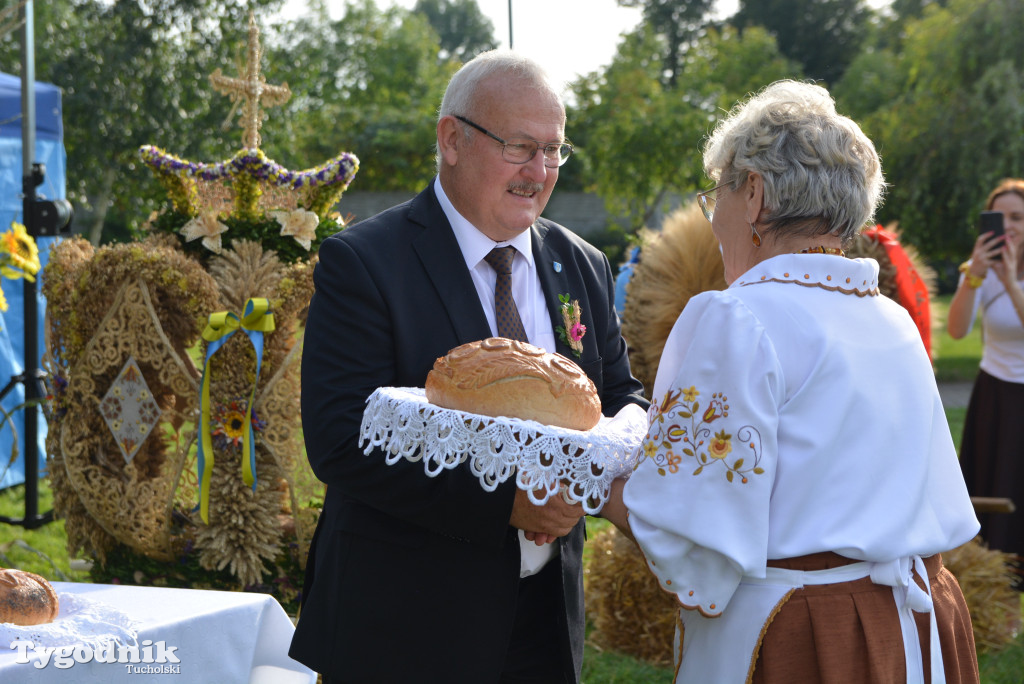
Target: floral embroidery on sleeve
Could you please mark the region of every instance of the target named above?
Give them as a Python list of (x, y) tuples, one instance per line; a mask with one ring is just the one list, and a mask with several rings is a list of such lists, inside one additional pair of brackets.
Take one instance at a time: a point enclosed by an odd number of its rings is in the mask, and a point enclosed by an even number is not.
[(696, 460), (697, 466), (691, 475), (698, 476), (707, 468), (724, 468), (726, 481), (733, 482), (737, 477), (741, 483), (748, 483), (748, 475), (759, 475), (765, 472), (759, 465), (761, 457), (761, 436), (757, 429), (749, 425), (740, 426), (734, 433), (729, 433), (728, 420), (716, 431), (709, 426), (714, 422), (729, 417), (728, 398), (722, 393), (713, 393), (702, 413), (699, 399), (700, 393), (695, 386), (670, 389), (652, 411), (651, 425), (642, 445), (643, 454), (640, 460), (651, 459), (657, 466), (657, 472), (662, 476), (678, 473), (684, 457)]

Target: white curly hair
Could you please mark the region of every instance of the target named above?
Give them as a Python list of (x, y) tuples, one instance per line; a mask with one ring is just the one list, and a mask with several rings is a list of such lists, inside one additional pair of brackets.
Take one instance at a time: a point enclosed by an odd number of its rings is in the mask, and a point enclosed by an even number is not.
[(734, 107), (717, 125), (705, 145), (703, 154), (704, 172), (718, 183), (738, 189), (752, 171), (763, 177), (764, 205), (763, 225), (767, 230), (809, 235), (836, 234), (845, 244), (871, 221), (884, 193), (885, 185), (879, 157), (872, 142), (854, 121), (837, 113), (834, 100), (826, 89), (810, 83), (783, 80), (773, 83)]

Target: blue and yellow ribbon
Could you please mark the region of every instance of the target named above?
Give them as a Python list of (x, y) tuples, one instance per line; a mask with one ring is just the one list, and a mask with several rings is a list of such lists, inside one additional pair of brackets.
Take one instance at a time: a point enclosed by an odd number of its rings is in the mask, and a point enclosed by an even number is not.
[(227, 311), (217, 312), (210, 315), (202, 336), (208, 343), (202, 375), (200, 397), (200, 438), (198, 446), (197, 464), (199, 485), (199, 512), (204, 523), (209, 524), (209, 509), (210, 481), (215, 460), (210, 429), (209, 365), (211, 358), (239, 328), (248, 336), (256, 351), (256, 372), (246, 411), (246, 426), (243, 436), (243, 457), (242, 461), (243, 481), (255, 490), (256, 486), (254, 437), (252, 426), (252, 414), (259, 377), (263, 350), (263, 335), (275, 329), (273, 314), (269, 312), (269, 301), (265, 298), (252, 298), (247, 301), (242, 317)]

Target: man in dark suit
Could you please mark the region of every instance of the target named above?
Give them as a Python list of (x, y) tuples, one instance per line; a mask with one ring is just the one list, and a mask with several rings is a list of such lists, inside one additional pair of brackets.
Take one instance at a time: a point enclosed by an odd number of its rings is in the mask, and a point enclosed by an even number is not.
[[(453, 77), (444, 95), (437, 127), (438, 177), (418, 196), (323, 241), (306, 329), (302, 366), (302, 418), (308, 458), (317, 477), (327, 484), (324, 506), (309, 555), (303, 605), (289, 654), (324, 675), (325, 683), (573, 683), (579, 680), (584, 632), (581, 555), (584, 539), (583, 510), (555, 496), (543, 506), (534, 505), (511, 477), (492, 492), (485, 491), (466, 463), (428, 478), (422, 463), (402, 460), (389, 466), (378, 449), (365, 456), (357, 441), (366, 398), (379, 386), (422, 387), (435, 360), (456, 346), (496, 335), (495, 270), (485, 258), (493, 247), (513, 246), (512, 291), (529, 342), (577, 361), (597, 386), (604, 415), (647, 408), (640, 383), (632, 376), (613, 301), (613, 275), (603, 254), (564, 228), (540, 217), (571, 148), (564, 138), (565, 111), (559, 94), (536, 64), (509, 52), (493, 51), (473, 59)], [(555, 332), (561, 321), (559, 294), (579, 301), (585, 333), (579, 358)]]

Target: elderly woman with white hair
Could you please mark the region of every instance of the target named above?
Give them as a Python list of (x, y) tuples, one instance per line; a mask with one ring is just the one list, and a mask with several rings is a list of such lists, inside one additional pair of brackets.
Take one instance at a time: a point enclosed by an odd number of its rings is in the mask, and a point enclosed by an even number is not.
[(669, 336), (658, 369), (639, 466), (627, 481), (617, 480), (602, 515), (638, 542), (652, 572), (681, 605), (676, 647), (676, 682), (978, 682), (978, 668), (969, 613), (956, 579), (942, 566), (940, 553), (972, 540), (979, 527), (961, 472), (929, 360), (918, 330), (904, 307), (879, 294), (877, 261), (846, 258), (842, 248), (872, 218), (885, 186), (875, 146), (852, 120), (838, 114), (827, 90), (810, 84), (781, 80), (740, 104), (716, 127), (704, 150), (704, 169), (717, 185), (698, 197), (721, 248), (728, 288), (691, 297)]

